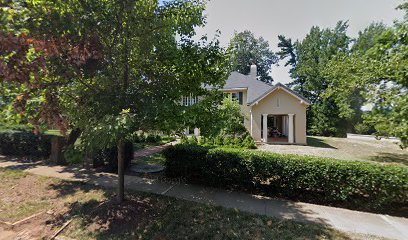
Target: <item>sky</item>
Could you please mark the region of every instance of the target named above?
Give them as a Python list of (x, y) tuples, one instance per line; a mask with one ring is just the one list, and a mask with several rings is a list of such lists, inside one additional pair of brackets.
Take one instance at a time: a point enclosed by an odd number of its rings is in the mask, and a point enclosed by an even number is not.
[[(352, 37), (358, 36), (358, 32), (362, 30), (372, 22), (382, 22), (388, 25), (392, 25), (395, 19), (402, 19), (403, 13), (394, 8), (403, 2), (402, 0), (279, 0), (211, 0), (207, 5), (205, 13), (207, 17), (207, 23), (205, 27), (196, 29), (199, 36), (206, 34), (212, 38), (217, 29), (221, 31), (220, 41), (223, 46), (227, 45), (234, 32), (237, 31), (251, 30), (257, 37), (262, 37), (269, 42), (271, 50), (275, 52), (279, 50), (277, 46), (278, 42), (278, 35), (283, 35), (292, 38), (292, 40), (304, 38), (312, 26), (318, 26), (322, 28), (333, 28), (338, 20), (348, 20), (349, 24), (348, 35)], [(280, 62), (280, 66), (273, 66), (271, 74), (275, 82), (287, 83), (291, 81), (288, 72), (288, 68), (283, 67), (284, 62)]]

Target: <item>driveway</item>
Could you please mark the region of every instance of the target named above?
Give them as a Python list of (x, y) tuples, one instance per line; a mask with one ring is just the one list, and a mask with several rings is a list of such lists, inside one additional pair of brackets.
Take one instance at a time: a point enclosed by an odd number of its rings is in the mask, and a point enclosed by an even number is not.
[(259, 150), (283, 154), (293, 154), (335, 158), (342, 160), (357, 160), (370, 161), (391, 164), (403, 165), (408, 166), (408, 150), (401, 150), (395, 140), (385, 139), (377, 140), (373, 137), (358, 136), (354, 135), (347, 138), (321, 137), (312, 136), (314, 137), (308, 136), (308, 146), (292, 145), (279, 145), (265, 144), (258, 146)]

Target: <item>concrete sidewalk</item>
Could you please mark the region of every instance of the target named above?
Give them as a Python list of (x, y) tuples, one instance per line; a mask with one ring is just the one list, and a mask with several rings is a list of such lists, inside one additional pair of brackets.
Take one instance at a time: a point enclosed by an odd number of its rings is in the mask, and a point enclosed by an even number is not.
[[(336, 229), (347, 232), (380, 236), (393, 239), (408, 239), (408, 219), (399, 217), (361, 212), (344, 209), (284, 200), (270, 198), (238, 192), (229, 191), (179, 183), (162, 179), (149, 179), (132, 176), (125, 176), (125, 188), (140, 191), (152, 193), (203, 203), (207, 203), (222, 206), (228, 208), (233, 208), (252, 213), (304, 222), (313, 222), (328, 225)], [(0, 159), (0, 167), (15, 169), (21, 169), (27, 172), (38, 175), (58, 178), (67, 180), (82, 181), (92, 184), (105, 187), (116, 187), (117, 183), (117, 175), (106, 173), (99, 173), (71, 167), (42, 165), (41, 163), (25, 163), (2, 160)]]

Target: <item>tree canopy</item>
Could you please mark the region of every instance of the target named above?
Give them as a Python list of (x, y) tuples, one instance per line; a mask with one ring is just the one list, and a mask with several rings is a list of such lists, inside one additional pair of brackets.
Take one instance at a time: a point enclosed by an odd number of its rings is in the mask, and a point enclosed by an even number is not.
[[(86, 150), (118, 145), (118, 158), (122, 157), (123, 141), (135, 130), (145, 130), (180, 131), (185, 125), (195, 124), (195, 128), (210, 124), (202, 119), (211, 121), (211, 117), (204, 117), (195, 121), (191, 116), (210, 114), (218, 110), (216, 104), (207, 104), (221, 98), (217, 96), (216, 91), (210, 91), (202, 86), (210, 85), (215, 88), (223, 85), (228, 73), (226, 69), (228, 63), (224, 49), (220, 48), (217, 40), (209, 41), (204, 37), (199, 41), (191, 40), (195, 33), (194, 28), (205, 23), (203, 12), (206, 3), (198, 0), (190, 1), (185, 0), (167, 1), (161, 4), (156, 0), (143, 0), (139, 1), (125, 0), (102, 1), (96, 0), (61, 0), (51, 1), (41, 0), (31, 1), (16, 0), (9, 1), (2, 7), (0, 37), (0, 77), (2, 88), (11, 90), (9, 101), (17, 111), (35, 126), (43, 124), (58, 127), (64, 131), (71, 128), (78, 128), (82, 130), (81, 143)], [(204, 100), (196, 108), (186, 108), (180, 104), (181, 97), (192, 94), (200, 97)]]
[[(332, 78), (332, 83), (328, 91), (328, 95), (334, 98), (342, 108), (342, 112), (347, 114), (353, 112), (353, 92), (364, 97), (364, 103), (372, 106), (371, 110), (365, 113), (363, 117), (366, 123), (375, 127), (378, 135), (389, 135), (399, 137), (403, 148), (408, 147), (408, 61), (407, 57), (408, 53), (408, 16), (401, 21), (397, 21), (393, 27), (386, 27), (381, 24), (373, 24), (360, 33), (358, 39), (352, 49), (353, 51), (349, 54), (336, 57), (328, 64), (328, 76)], [(399, 6), (399, 8), (408, 12), (408, 4)]]
[(273, 81), (272, 77), (270, 76), (272, 65), (277, 63), (278, 59), (276, 55), (270, 50), (269, 43), (261, 37), (257, 38), (256, 39), (255, 35), (251, 32), (247, 30), (246, 31), (237, 33), (237, 31), (229, 42), (229, 47), (231, 54), (231, 60), (232, 70), (244, 74), (248, 74), (250, 71), (250, 65), (254, 62), (257, 66), (257, 75), (260, 80), (268, 83), (272, 83)]
[[(281, 50), (277, 53), (281, 60), (286, 60), (285, 65), (290, 67), (290, 75), (293, 80), (289, 85), (303, 95), (311, 100), (312, 104), (308, 114), (308, 134), (327, 135), (343, 135), (347, 131), (354, 131), (354, 127), (362, 122), (375, 128), (378, 135), (389, 135), (399, 137), (403, 148), (408, 146), (408, 115), (407, 108), (408, 104), (407, 49), (407, 38), (408, 4), (402, 4), (398, 8), (407, 12), (404, 20), (395, 22), (394, 26), (388, 27), (381, 23), (373, 23), (360, 32), (356, 39), (352, 39), (346, 35), (347, 22), (339, 22), (334, 29), (322, 29), (313, 26), (308, 35), (302, 40), (293, 41), (285, 36), (279, 36), (279, 46)], [(373, 106), (372, 110), (364, 113), (362, 109), (363, 105)]]
[(348, 26), (347, 22), (339, 21), (334, 29), (321, 29), (318, 27), (312, 27), (310, 31), (303, 40), (297, 40), (293, 43), (291, 39), (284, 36), (279, 36), (279, 46), (282, 50), (277, 53), (281, 60), (286, 60), (285, 66), (290, 66), (290, 75), (293, 80), (289, 85), (296, 91), (310, 100), (312, 104), (308, 114), (308, 130), (310, 134), (330, 136), (339, 136), (345, 133), (345, 124), (344, 119), (339, 118), (339, 109), (333, 99), (329, 98), (324, 98), (322, 95), (330, 84), (330, 80), (325, 75), (324, 70), (327, 63), (337, 54), (347, 51), (351, 39), (345, 34)]

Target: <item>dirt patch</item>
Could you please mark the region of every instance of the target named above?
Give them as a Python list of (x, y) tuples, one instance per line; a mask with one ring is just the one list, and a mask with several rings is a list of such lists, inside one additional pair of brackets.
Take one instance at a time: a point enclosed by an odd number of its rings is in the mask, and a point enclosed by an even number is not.
[(6, 233), (10, 234), (10, 239), (40, 239), (46, 237), (52, 236), (55, 230), (58, 226), (52, 223), (55, 217), (53, 214), (44, 213), (38, 214), (31, 218), (25, 221), (21, 222), (17, 224), (9, 225), (7, 226), (3, 224), (2, 230), (0, 229), (0, 236), (3, 230)]
[(0, 221), (5, 221), (14, 222), (29, 216), (37, 212), (44, 210), (51, 210), (51, 207), (55, 205), (51, 202), (56, 200), (58, 194), (56, 190), (48, 188), (50, 184), (54, 181), (43, 177), (39, 177), (31, 175), (23, 175), (15, 177), (10, 173), (0, 172), (0, 179), (2, 182), (0, 189)]
[[(133, 236), (142, 229), (146, 227), (146, 219), (149, 219), (155, 216), (156, 209), (154, 208), (154, 204), (150, 198), (131, 196), (127, 196), (127, 198), (123, 203), (119, 204), (114, 200), (110, 200), (94, 208), (89, 208), (89, 206), (78, 206), (76, 210), (81, 212), (81, 215), (77, 217), (77, 221), (74, 224), (80, 225), (80, 228), (84, 229), (89, 235), (96, 235), (101, 238), (105, 237), (108, 238), (119, 235), (126, 236)], [(70, 232), (75, 231), (76, 226), (70, 226)], [(74, 236), (78, 238), (83, 238), (83, 236)]]
[(12, 170), (0, 169), (0, 199), (0, 239), (39, 239), (51, 237), (72, 215), (72, 207), (77, 203), (91, 199), (100, 199), (101, 193), (83, 184), (72, 182), (65, 182), (56, 179), (32, 175), (16, 170)]

